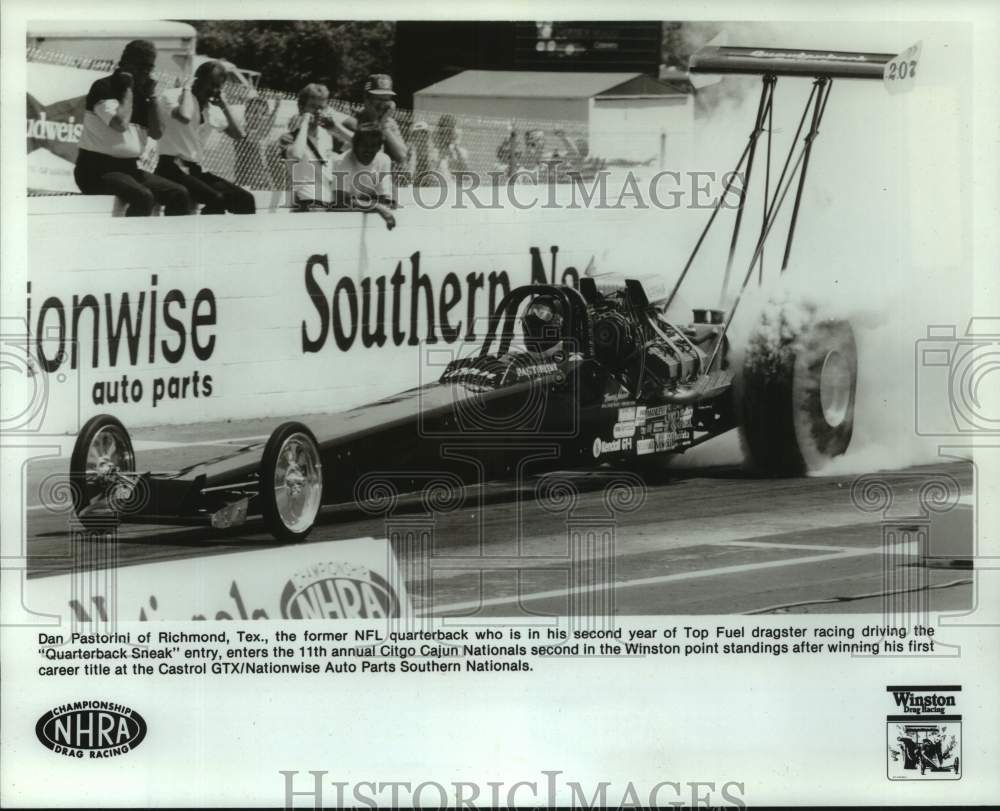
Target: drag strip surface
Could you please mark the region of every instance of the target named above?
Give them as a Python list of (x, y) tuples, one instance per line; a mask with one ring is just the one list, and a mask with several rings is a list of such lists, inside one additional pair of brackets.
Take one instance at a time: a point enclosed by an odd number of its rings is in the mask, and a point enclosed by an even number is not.
[[(608, 497), (609, 489), (623, 478), (615, 471), (556, 474), (576, 492), (570, 503), (540, 502), (540, 478), (517, 483), (497, 482), (465, 489), (456, 509), (427, 515), (419, 499), (402, 499), (390, 521), (366, 514), (355, 505), (325, 508), (307, 543), (365, 537), (397, 537), (393, 546), (417, 612), (449, 616), (504, 615), (540, 616), (586, 611), (626, 614), (694, 614), (762, 611), (879, 611), (881, 592), (921, 584), (935, 609), (971, 606), (970, 572), (923, 568), (920, 579), (912, 573), (917, 550), (894, 538), (892, 572), (882, 565), (884, 514), (863, 510), (851, 500), (852, 475), (779, 480), (752, 477), (736, 465), (719, 465), (648, 479), (643, 496), (622, 503)], [(123, 566), (207, 555), (235, 554), (234, 565), (252, 565), (253, 558), (238, 553), (276, 546), (258, 522), (230, 531), (170, 527), (122, 526), (115, 549), (88, 550), (70, 542), (69, 516), (40, 504), (39, 483), (65, 469), (66, 458), (49, 458), (29, 465), (27, 528), (28, 577), (37, 577), (108, 565)], [(139, 468), (170, 469), (218, 454), (220, 444), (243, 445), (261, 441), (269, 426), (233, 426), (232, 440), (197, 431), (163, 436), (151, 431), (136, 440)], [(967, 496), (973, 489), (972, 465), (958, 462), (886, 472), (879, 476), (897, 494), (892, 516), (919, 515), (917, 495), (921, 483), (933, 477), (950, 476)], [(402, 540), (407, 525), (424, 529)]]

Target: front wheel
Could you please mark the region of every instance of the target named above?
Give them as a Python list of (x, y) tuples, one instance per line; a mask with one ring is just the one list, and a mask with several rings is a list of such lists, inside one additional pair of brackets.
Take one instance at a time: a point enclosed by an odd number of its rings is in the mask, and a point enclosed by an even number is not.
[(128, 432), (120, 421), (111, 415), (100, 414), (85, 422), (75, 441), (70, 461), (70, 482), (74, 510), (78, 518), (85, 526), (95, 523), (104, 523), (117, 518), (117, 511), (94, 513), (93, 509), (103, 501), (127, 500), (133, 495), (129, 486), (129, 492), (119, 494), (115, 489), (122, 486), (122, 474), (134, 473), (136, 468), (134, 451)]
[(305, 425), (297, 422), (286, 422), (272, 432), (265, 447), (260, 470), (260, 488), (261, 512), (268, 529), (277, 540), (283, 543), (304, 541), (312, 529), (321, 504), (323, 480), (319, 449), (315, 437)]
[(858, 363), (855, 339), (850, 323), (842, 320), (807, 321), (804, 325), (792, 328), (783, 311), (777, 320), (762, 321), (761, 327), (751, 340), (736, 389), (741, 432), (750, 460), (757, 469), (772, 475), (801, 475), (820, 468), (847, 450), (853, 435)]

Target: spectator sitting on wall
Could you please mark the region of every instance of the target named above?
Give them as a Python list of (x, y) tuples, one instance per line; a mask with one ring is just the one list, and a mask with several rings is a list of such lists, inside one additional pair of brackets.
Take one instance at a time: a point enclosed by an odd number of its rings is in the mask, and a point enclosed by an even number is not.
[(136, 40), (126, 44), (115, 72), (92, 83), (87, 96), (74, 178), (82, 193), (89, 195), (114, 194), (127, 205), (126, 216), (149, 216), (157, 203), (162, 204), (167, 215), (183, 215), (190, 212), (191, 197), (183, 186), (140, 169), (138, 162), (150, 137), (158, 139), (163, 135), (163, 125), (155, 98), (155, 81), (151, 76), (156, 60), (156, 47), (147, 40)]
[(434, 144), (440, 159), (439, 170), (446, 176), (468, 171), (468, 151), (460, 145), (462, 131), (456, 125), (455, 115), (445, 114), (438, 120), (434, 134)]
[(323, 84), (310, 83), (301, 90), (298, 97), (298, 113), (292, 116), (288, 123), (288, 129), (279, 140), (281, 157), (288, 169), (287, 181), (292, 194), (292, 204), (301, 208), (308, 208), (313, 202), (323, 208), (332, 201), (331, 177), (332, 165), (335, 154), (334, 134), (349, 141), (354, 135), (340, 127), (328, 113), (329, 91)]
[(390, 230), (396, 225), (392, 210), (397, 205), (391, 195), (391, 177), (392, 165), (388, 156), (381, 150), (382, 134), (379, 127), (373, 123), (361, 123), (354, 136), (351, 149), (336, 158), (333, 165), (334, 193), (333, 209), (373, 211), (381, 216)]
[(392, 160), (398, 164), (407, 165), (407, 148), (394, 115), (396, 107), (394, 99), (395, 95), (391, 77), (386, 74), (371, 74), (365, 84), (365, 99), (363, 108), (356, 117), (348, 116), (343, 121), (344, 126), (353, 132), (363, 123), (375, 124), (381, 135), (380, 148), (384, 148)]
[(159, 156), (156, 174), (185, 187), (194, 201), (203, 204), (202, 214), (221, 214), (227, 211), (236, 214), (255, 214), (255, 200), (251, 193), (224, 179), (203, 169), (205, 148), (208, 138), (213, 131), (221, 131), (234, 140), (242, 140), (246, 135), (229, 107), (222, 92), (229, 68), (220, 61), (207, 61), (198, 66), (191, 84), (163, 92), (160, 101), (164, 132), (159, 142)]
[(362, 123), (352, 138), (352, 149), (340, 155), (333, 153), (332, 138), (324, 128), (315, 122), (307, 99), (299, 108), (305, 110), (290, 123), (291, 131), (282, 136), (285, 159), (291, 169), (294, 207), (296, 211), (327, 211), (350, 210), (374, 211), (384, 218), (389, 230), (396, 225), (391, 211), (395, 204), (390, 196), (391, 160), (381, 149), (381, 131), (375, 123)]

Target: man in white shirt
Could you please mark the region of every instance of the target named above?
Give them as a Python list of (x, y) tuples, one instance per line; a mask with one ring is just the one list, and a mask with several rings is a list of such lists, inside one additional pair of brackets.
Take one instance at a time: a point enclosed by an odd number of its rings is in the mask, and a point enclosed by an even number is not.
[(375, 123), (361, 123), (353, 136), (351, 149), (335, 158), (332, 168), (333, 208), (340, 210), (348, 209), (374, 212), (381, 216), (390, 231), (395, 225), (395, 219), (391, 211), (397, 205), (391, 194), (392, 162), (389, 156), (381, 150), (383, 138), (380, 128)]
[[(325, 85), (309, 84), (299, 94), (299, 113), (289, 121), (289, 130), (279, 140), (288, 171), (294, 206), (299, 211), (323, 211), (352, 210), (373, 211), (382, 216), (390, 229), (396, 224), (390, 209), (395, 205), (388, 193), (391, 165), (389, 158), (381, 152), (382, 136), (380, 129), (374, 124), (363, 123), (356, 134), (347, 131), (328, 112), (329, 93)], [(345, 139), (354, 145), (353, 149), (339, 156), (334, 150), (334, 136)]]
[(162, 204), (167, 215), (183, 215), (189, 213), (191, 202), (185, 187), (139, 169), (138, 162), (150, 137), (161, 138), (163, 128), (155, 98), (155, 81), (151, 76), (156, 60), (156, 47), (145, 39), (127, 43), (115, 72), (94, 82), (88, 92), (74, 177), (82, 193), (90, 195), (115, 195), (127, 204), (126, 216), (150, 216), (155, 204)]
[(279, 138), (279, 146), (287, 168), (289, 187), (292, 193), (292, 204), (302, 211), (312, 208), (326, 208), (332, 200), (331, 174), (333, 161), (336, 155), (334, 137), (350, 142), (352, 134), (346, 130), (329, 114), (329, 90), (322, 84), (310, 83), (301, 90), (298, 97), (298, 114), (289, 119), (287, 132)]
[(222, 92), (228, 70), (222, 62), (208, 61), (197, 67), (192, 84), (166, 91), (159, 98), (161, 118), (164, 122), (164, 133), (158, 144), (159, 160), (155, 174), (185, 187), (194, 201), (203, 204), (202, 214), (221, 214), (227, 211), (237, 214), (255, 214), (255, 200), (251, 193), (224, 179), (203, 169), (205, 144), (214, 131), (223, 132), (235, 141), (244, 138), (244, 132), (226, 102)]
[(335, 191), (351, 197), (370, 198), (392, 205), (391, 182), (392, 162), (388, 155), (380, 150), (381, 134), (375, 125), (362, 124), (352, 139), (352, 149), (339, 155), (334, 159), (332, 173)]

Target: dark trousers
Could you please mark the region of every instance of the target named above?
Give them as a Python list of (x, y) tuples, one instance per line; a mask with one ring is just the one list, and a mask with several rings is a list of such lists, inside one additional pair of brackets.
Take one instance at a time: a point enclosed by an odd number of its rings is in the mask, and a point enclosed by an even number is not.
[(227, 211), (236, 214), (255, 214), (255, 198), (250, 192), (218, 176), (204, 171), (199, 164), (188, 162), (174, 156), (161, 155), (156, 170), (156, 175), (185, 187), (193, 200), (204, 205), (201, 214), (221, 214)]
[(126, 216), (149, 216), (155, 204), (162, 204), (166, 215), (187, 215), (191, 209), (191, 199), (187, 190), (182, 186), (139, 169), (136, 159), (123, 159), (85, 150), (79, 150), (74, 172), (75, 180), (82, 193), (89, 195), (107, 194), (118, 196), (127, 206)]

